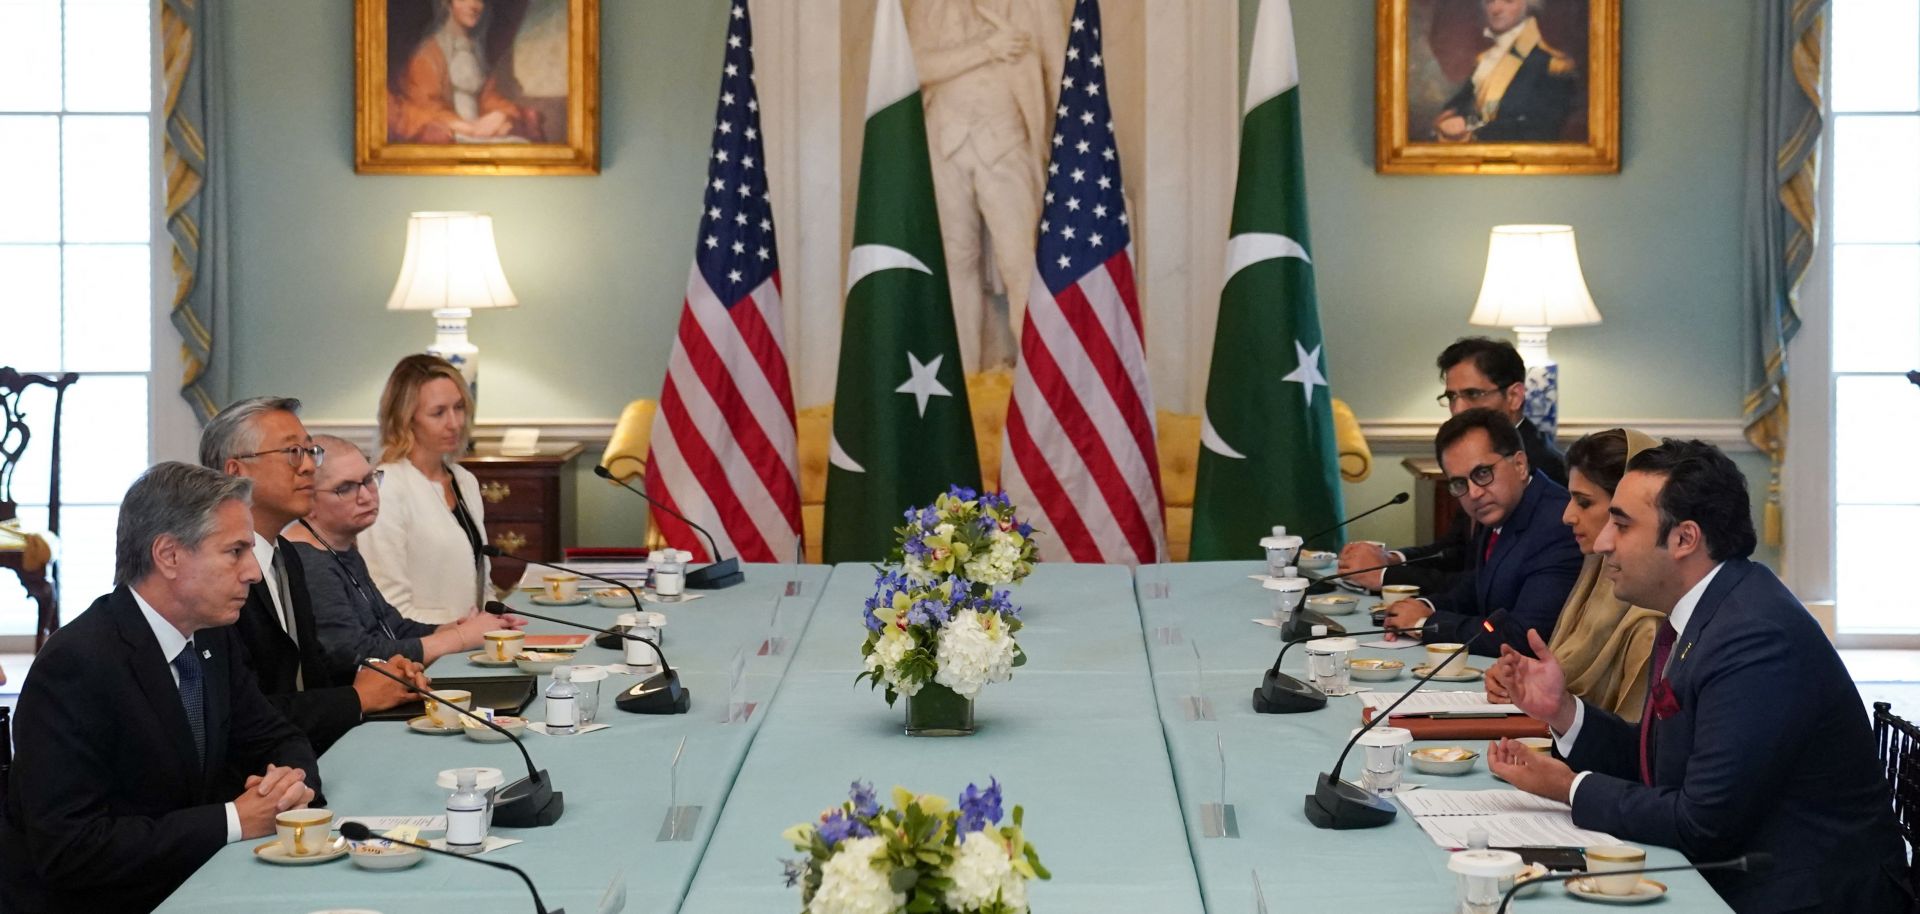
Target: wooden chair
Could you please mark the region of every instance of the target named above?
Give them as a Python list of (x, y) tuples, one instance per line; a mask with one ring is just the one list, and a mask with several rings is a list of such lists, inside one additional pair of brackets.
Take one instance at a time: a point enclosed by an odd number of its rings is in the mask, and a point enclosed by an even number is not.
[[(19, 512), (12, 485), (14, 474), (33, 435), (23, 408), (26, 392), (35, 385), (51, 389), (54, 398), (52, 412), (48, 426), (50, 478), (48, 490), (48, 531), (57, 535), (60, 529), (61, 419), (65, 389), (79, 379), (78, 373), (52, 375), (24, 374), (11, 367), (0, 366), (0, 445), (0, 522), (16, 520)], [(29, 551), (0, 550), (0, 568), (11, 568), (38, 607), (35, 635), (36, 652), (60, 624), (57, 563), (29, 561)]]
[(1920, 899), (1920, 846), (1920, 728), (1894, 714), (1890, 703), (1876, 702), (1873, 706), (1873, 719), (1879, 762), (1890, 787), (1897, 822), (1908, 852), (1908, 863), (1903, 882), (1911, 899)]

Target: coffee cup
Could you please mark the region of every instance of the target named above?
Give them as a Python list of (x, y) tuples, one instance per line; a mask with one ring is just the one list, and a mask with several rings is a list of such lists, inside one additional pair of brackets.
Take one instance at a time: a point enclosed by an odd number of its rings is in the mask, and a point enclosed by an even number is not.
[(424, 703), (426, 716), (433, 722), (436, 727), (449, 728), (461, 726), (464, 716), (452, 708), (471, 709), (472, 696), (469, 691), (448, 689), (431, 691)]
[(1643, 849), (1628, 845), (1602, 845), (1589, 847), (1585, 851), (1586, 869), (1594, 885), (1603, 895), (1624, 896), (1634, 894), (1640, 879), (1638, 872), (1612, 875), (1621, 871), (1644, 869), (1647, 855)]
[(578, 599), (580, 577), (575, 574), (550, 574), (543, 577), (543, 581), (546, 589), (545, 594), (548, 599), (555, 602), (570, 602)]
[(1465, 652), (1460, 649), (1464, 646), (1459, 643), (1435, 643), (1426, 645), (1428, 665), (1436, 670), (1435, 678), (1465, 675), (1468, 671)]
[(1381, 588), (1381, 605), (1389, 605), (1399, 601), (1416, 599), (1420, 593), (1420, 587), (1413, 585), (1397, 585), (1386, 585)]
[(276, 817), (276, 830), (283, 853), (300, 858), (325, 852), (329, 840), (333, 813), (325, 809), (303, 808), (280, 812)]
[(483, 636), (488, 658), (495, 661), (508, 662), (518, 657), (523, 651), (525, 643), (525, 636), (523, 632), (507, 629), (489, 631)]

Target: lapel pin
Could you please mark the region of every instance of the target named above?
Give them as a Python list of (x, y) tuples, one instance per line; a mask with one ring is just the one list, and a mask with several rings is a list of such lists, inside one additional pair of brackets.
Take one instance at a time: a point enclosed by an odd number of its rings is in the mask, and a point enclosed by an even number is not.
[(210, 649), (202, 649), (202, 655), (203, 659), (211, 659), (211, 653)]

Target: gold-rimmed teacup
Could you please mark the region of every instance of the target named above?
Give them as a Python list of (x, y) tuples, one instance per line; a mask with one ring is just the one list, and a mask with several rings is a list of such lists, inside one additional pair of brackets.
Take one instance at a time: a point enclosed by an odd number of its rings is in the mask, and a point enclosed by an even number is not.
[(425, 715), (440, 729), (460, 727), (464, 716), (453, 708), (471, 709), (472, 695), (468, 690), (445, 689), (432, 691), (424, 702)]
[(328, 845), (331, 829), (332, 813), (325, 809), (301, 808), (279, 813), (276, 817), (276, 830), (282, 849), (289, 857), (304, 857), (324, 852)]

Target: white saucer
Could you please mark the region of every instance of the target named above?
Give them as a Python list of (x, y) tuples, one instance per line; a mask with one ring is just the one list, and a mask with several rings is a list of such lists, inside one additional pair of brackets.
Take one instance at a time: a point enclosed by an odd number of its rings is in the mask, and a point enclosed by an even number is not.
[(410, 719), (407, 723), (408, 728), (414, 732), (430, 735), (453, 735), (462, 732), (463, 726), (444, 727), (437, 724), (431, 717), (422, 716)]
[(555, 600), (544, 595), (544, 594), (530, 596), (530, 602), (537, 605), (554, 607), (582, 605), (592, 601), (586, 594), (580, 594), (569, 600)]
[[(485, 743), (506, 742), (509, 738), (492, 729), (474, 722), (469, 725), (463, 725), (466, 736), (473, 741)], [(504, 716), (494, 718), (494, 723), (513, 734), (519, 734), (527, 728), (527, 722), (524, 718)]]
[(484, 652), (474, 652), (468, 656), (469, 661), (477, 665), (485, 667), (516, 667), (516, 660), (511, 659), (502, 661), (494, 659)]
[(278, 837), (253, 847), (253, 853), (257, 859), (279, 865), (293, 866), (317, 864), (334, 860), (348, 853), (348, 844), (344, 838), (335, 837), (320, 852), (297, 857), (287, 853), (282, 846)]
[[(1484, 668), (1468, 666), (1464, 673), (1449, 675), (1441, 675), (1433, 677), (1433, 681), (1448, 682), (1464, 682), (1482, 679), (1485, 672)], [(1410, 672), (1417, 678), (1424, 676), (1433, 669), (1432, 664), (1421, 664), (1413, 667)]]
[(1566, 892), (1585, 901), (1607, 904), (1640, 904), (1664, 897), (1668, 888), (1662, 883), (1644, 878), (1640, 879), (1632, 895), (1612, 895), (1601, 893), (1594, 882), (1592, 876), (1565, 881)]
[(350, 860), (355, 866), (370, 870), (391, 870), (404, 869), (419, 863), (426, 854), (415, 847), (381, 838), (374, 838), (361, 843), (359, 847), (350, 850)]
[(602, 607), (631, 609), (637, 607), (633, 597), (623, 590), (615, 589), (610, 592), (606, 591), (596, 592), (591, 598), (594, 603)]

